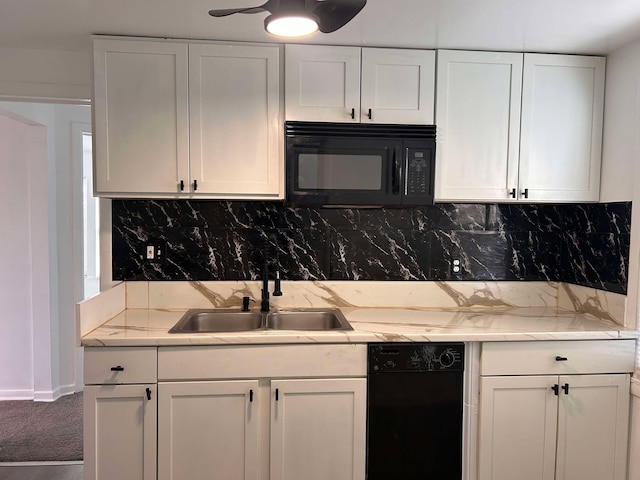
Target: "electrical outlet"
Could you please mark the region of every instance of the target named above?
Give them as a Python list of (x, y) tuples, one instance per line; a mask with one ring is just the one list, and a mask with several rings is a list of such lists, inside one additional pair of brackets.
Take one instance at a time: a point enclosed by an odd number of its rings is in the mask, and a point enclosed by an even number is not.
[(144, 253), (143, 257), (147, 263), (159, 263), (164, 262), (166, 255), (166, 250), (167, 250), (165, 241), (151, 241), (146, 242), (144, 246)]
[(456, 274), (457, 274), (461, 273), (462, 269), (460, 260), (458, 259), (453, 259), (452, 262), (452, 272)]

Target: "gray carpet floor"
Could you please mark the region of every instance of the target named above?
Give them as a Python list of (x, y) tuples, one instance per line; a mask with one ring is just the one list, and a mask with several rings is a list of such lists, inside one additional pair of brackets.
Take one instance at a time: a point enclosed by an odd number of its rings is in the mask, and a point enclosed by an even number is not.
[(83, 445), (82, 392), (62, 397), (53, 402), (13, 401), (0, 401), (0, 462), (19, 462), (78, 461), (83, 459)]

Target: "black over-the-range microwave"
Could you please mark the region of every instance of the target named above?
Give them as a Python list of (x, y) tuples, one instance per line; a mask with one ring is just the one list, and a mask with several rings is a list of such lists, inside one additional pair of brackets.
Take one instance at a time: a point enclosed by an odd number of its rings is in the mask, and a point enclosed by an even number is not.
[(434, 198), (436, 127), (432, 125), (342, 124), (337, 123), (287, 122), (285, 126), (286, 136), (286, 200), (291, 205), (356, 206), (412, 206), (433, 204)]

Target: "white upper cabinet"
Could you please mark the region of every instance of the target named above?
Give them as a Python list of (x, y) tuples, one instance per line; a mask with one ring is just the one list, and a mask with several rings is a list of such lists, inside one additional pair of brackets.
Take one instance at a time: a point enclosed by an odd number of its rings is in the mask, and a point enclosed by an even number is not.
[(188, 48), (186, 43), (174, 43), (95, 39), (94, 44), (94, 91), (95, 185), (97, 194), (145, 192), (151, 194), (174, 194), (178, 192), (181, 179), (188, 179), (189, 145), (188, 92)]
[(435, 65), (435, 52), (423, 50), (408, 50), (373, 48), (362, 48), (361, 121), (365, 123), (433, 124), (434, 117)]
[(280, 192), (280, 179), (283, 174), (280, 158), (280, 137), (279, 114), (280, 110), (279, 71), (279, 48), (270, 46), (255, 46), (191, 44), (189, 50), (190, 160), (191, 170), (191, 187), (196, 182), (196, 193), (240, 195), (245, 194), (261, 194), (277, 196)]
[(529, 199), (548, 201), (599, 201), (599, 196), (605, 73), (605, 59), (601, 57), (588, 57), (541, 54), (525, 54), (524, 63), (520, 157), (520, 190), (528, 189)]
[(286, 119), (298, 121), (339, 122), (360, 122), (360, 91), (361, 49), (357, 47), (345, 47), (298, 45), (285, 45), (285, 99)]
[(433, 124), (435, 67), (435, 52), (420, 50), (299, 45), (287, 45), (285, 73), (286, 119), (300, 121), (418, 124)]
[(504, 200), (517, 185), (518, 173), (518, 146), (523, 54), (438, 50), (438, 66), (436, 112), (437, 138), (436, 159), (436, 199), (457, 200)]
[(284, 196), (284, 165), (282, 160), (280, 62), (280, 46), (181, 42), (96, 39), (94, 43), (94, 66), (96, 153), (96, 195), (111, 197), (159, 197), (241, 199), (278, 199)]
[(436, 201), (491, 201), (564, 202), (597, 201), (599, 197), (605, 58), (560, 55), (448, 51), (438, 51), (438, 85), (436, 105), (436, 123), (438, 127)]

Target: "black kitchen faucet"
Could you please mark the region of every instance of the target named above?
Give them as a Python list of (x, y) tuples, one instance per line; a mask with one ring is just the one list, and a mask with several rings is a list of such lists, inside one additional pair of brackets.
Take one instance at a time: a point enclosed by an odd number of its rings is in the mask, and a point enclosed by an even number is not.
[[(265, 264), (263, 272), (262, 284), (261, 297), (261, 312), (269, 312), (270, 308), (269, 299), (269, 288), (268, 284), (269, 278), (269, 271), (268, 264)], [(282, 296), (280, 272), (278, 267), (275, 272), (274, 281), (274, 287), (273, 296)]]

